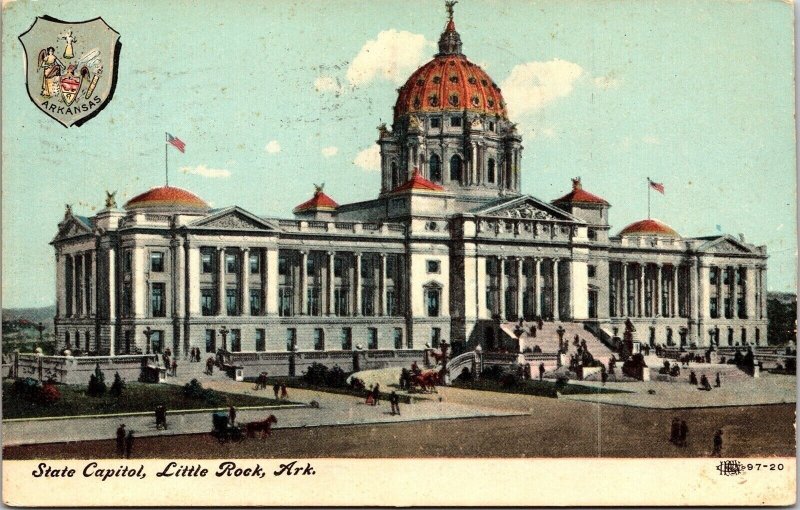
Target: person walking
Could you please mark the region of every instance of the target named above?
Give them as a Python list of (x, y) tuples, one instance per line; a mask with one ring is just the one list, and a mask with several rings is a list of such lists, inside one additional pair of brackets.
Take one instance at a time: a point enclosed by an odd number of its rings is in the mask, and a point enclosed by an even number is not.
[(129, 458), (130, 460), (134, 441), (134, 431), (130, 430), (127, 435), (125, 439), (125, 458)]
[(721, 429), (716, 431), (713, 440), (713, 445), (712, 456), (721, 457), (723, 441), (722, 437), (723, 433)]
[(172, 375), (173, 377), (177, 376), (177, 359), (175, 358), (172, 359), (171, 367)]
[(373, 389), (373, 401), (372, 405), (376, 407), (379, 403), (380, 395), (380, 387), (379, 383), (376, 383), (374, 388)]
[(279, 398), (280, 388), (281, 390), (280, 384), (276, 382), (273, 386), (273, 390), (275, 399), (278, 400)]
[(697, 377), (695, 372), (693, 371), (690, 372), (689, 383), (692, 385), (697, 385), (698, 383)]
[(672, 421), (671, 427), (670, 438), (670, 442), (678, 446), (680, 445), (680, 433), (681, 428), (680, 421), (678, 417), (674, 417)]
[(543, 376), (545, 372), (545, 367), (543, 363), (540, 363), (539, 368), (538, 366), (539, 377), (539, 381), (541, 381), (543, 380)]
[(280, 397), (282, 401), (283, 400), (288, 398), (288, 394), (286, 384), (281, 384), (281, 389), (280, 387), (281, 393)]
[(235, 407), (231, 405), (228, 412), (230, 425), (233, 426), (235, 425), (236, 415), (237, 417), (237, 411)]
[(715, 387), (719, 388), (720, 386), (721, 388), (721, 380), (719, 372), (716, 373), (715, 382)]
[(120, 424), (116, 432), (116, 452), (119, 457), (124, 459), (125, 453), (125, 443), (126, 435), (125, 424)]
[(396, 415), (400, 415), (399, 402), (399, 397), (394, 390), (391, 394), (390, 396), (391, 412), (392, 415), (398, 414)]

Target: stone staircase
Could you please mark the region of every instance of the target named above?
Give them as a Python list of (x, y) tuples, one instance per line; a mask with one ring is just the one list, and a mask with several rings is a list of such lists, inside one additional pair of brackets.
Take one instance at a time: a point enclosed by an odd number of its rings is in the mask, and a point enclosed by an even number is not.
[(650, 356), (646, 356), (645, 360), (651, 373), (651, 380), (658, 380), (688, 383), (691, 371), (694, 371), (699, 382), (702, 375), (706, 375), (710, 383), (714, 385), (716, 374), (719, 373), (723, 385), (727, 382), (732, 382), (745, 381), (753, 378), (752, 377), (734, 365), (722, 364), (696, 363), (692, 362), (686, 367), (676, 360), (668, 360), (671, 366), (677, 363), (680, 368), (680, 375), (674, 378), (659, 374), (659, 370), (663, 365), (665, 358), (661, 358), (651, 354)]
[[(535, 346), (539, 347), (543, 353), (557, 353), (559, 348), (559, 341), (558, 330), (561, 326), (564, 330), (563, 338), (568, 341), (568, 356), (576, 353), (577, 349), (573, 342), (576, 335), (581, 340), (586, 340), (587, 347), (592, 356), (607, 365), (608, 361), (614, 353), (598, 338), (591, 332), (585, 329), (582, 322), (544, 322), (540, 330), (537, 325), (536, 337), (531, 336), (531, 327), (535, 322), (523, 322), (522, 326), (523, 332), (519, 339), (521, 350), (529, 349), (533, 350)], [(501, 324), (501, 330), (510, 338), (516, 340), (515, 332), (519, 323), (514, 321)]]

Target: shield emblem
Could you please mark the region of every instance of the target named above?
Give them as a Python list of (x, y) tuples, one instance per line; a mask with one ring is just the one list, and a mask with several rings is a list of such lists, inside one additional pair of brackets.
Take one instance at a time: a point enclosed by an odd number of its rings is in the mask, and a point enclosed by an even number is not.
[(31, 100), (40, 110), (66, 127), (81, 125), (98, 114), (112, 99), (116, 84), (120, 49), (119, 34), (100, 17), (80, 22), (66, 22), (47, 16), (37, 18), (28, 30), (19, 36), (25, 52), (26, 87)]

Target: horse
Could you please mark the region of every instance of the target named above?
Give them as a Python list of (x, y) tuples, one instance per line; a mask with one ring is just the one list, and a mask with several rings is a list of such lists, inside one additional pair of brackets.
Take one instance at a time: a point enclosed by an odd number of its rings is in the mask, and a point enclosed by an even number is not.
[(262, 432), (261, 439), (265, 440), (267, 436), (271, 435), (272, 424), (277, 423), (277, 418), (272, 414), (262, 421), (250, 422), (245, 424), (247, 438), (255, 438), (256, 432)]
[(425, 392), (429, 389), (435, 393), (439, 393), (436, 389), (436, 385), (440, 384), (441, 380), (439, 372), (435, 370), (427, 370), (417, 374), (413, 374), (410, 379), (410, 388), (414, 388), (415, 386), (419, 386), (421, 391)]

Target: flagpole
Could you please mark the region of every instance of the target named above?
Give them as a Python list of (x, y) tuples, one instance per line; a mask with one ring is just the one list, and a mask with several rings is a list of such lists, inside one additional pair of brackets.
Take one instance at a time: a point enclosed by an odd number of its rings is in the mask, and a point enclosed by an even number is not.
[(166, 187), (169, 187), (168, 176), (168, 143), (166, 140), (166, 132), (165, 134), (165, 175)]
[(648, 202), (647, 200), (648, 208), (647, 219), (649, 220), (651, 217), (650, 196), (650, 190), (651, 186), (650, 185), (650, 180), (648, 176), (647, 181), (647, 194)]

